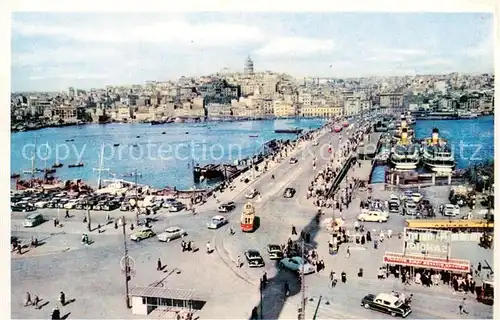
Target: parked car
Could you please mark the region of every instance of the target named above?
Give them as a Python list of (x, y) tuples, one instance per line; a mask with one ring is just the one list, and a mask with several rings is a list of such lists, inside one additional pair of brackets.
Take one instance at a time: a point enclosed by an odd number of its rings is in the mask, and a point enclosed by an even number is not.
[(129, 202), (123, 201), (119, 209), (121, 211), (130, 211), (132, 208), (131, 204)]
[(180, 228), (181, 227), (174, 226), (172, 227), (166, 228), (165, 231), (157, 236), (158, 240), (162, 242), (169, 242), (174, 239), (181, 238), (187, 235), (187, 232)]
[(249, 250), (245, 252), (245, 256), (247, 260), (249, 268), (250, 267), (264, 267), (265, 265), (265, 263), (259, 251), (255, 250)]
[(381, 312), (387, 313), (394, 317), (399, 316), (405, 318), (412, 312), (411, 307), (394, 295), (382, 293), (377, 295), (371, 294), (366, 295), (361, 301), (362, 306), (367, 309), (372, 309)]
[(400, 208), (400, 204), (399, 200), (389, 200), (388, 205), (388, 209), (390, 213), (399, 213)]
[(169, 212), (178, 212), (184, 209), (185, 207), (183, 203), (179, 202), (174, 202), (170, 204), (168, 208)]
[(400, 200), (402, 200), (411, 199), (414, 192), (409, 190), (404, 191), (401, 195)]
[(49, 201), (48, 201), (42, 200), (44, 201), (39, 201), (34, 204), (35, 207), (38, 208), (44, 208), (48, 207), (49, 203)]
[(207, 223), (207, 228), (212, 229), (217, 229), (228, 223), (228, 221), (225, 217), (218, 215), (213, 217), (212, 217), (211, 221)]
[(234, 202), (226, 202), (228, 203), (223, 203), (219, 206), (217, 210), (220, 212), (228, 212), (234, 210), (236, 206), (235, 206)]
[(279, 260), (283, 258), (283, 253), (281, 249), (280, 245), (273, 244), (269, 244), (267, 247), (268, 254), (270, 259), (273, 260)]
[(360, 221), (365, 222), (380, 222), (378, 223), (387, 222), (388, 220), (388, 216), (389, 215), (382, 211), (369, 210), (371, 211), (362, 212), (362, 213), (358, 215), (357, 219)]
[(283, 197), (286, 198), (291, 198), (295, 195), (296, 191), (294, 188), (288, 187), (284, 190)]
[(250, 191), (246, 193), (245, 197), (248, 199), (252, 199), (256, 197), (257, 196), (259, 192), (258, 193), (257, 189), (254, 189), (250, 190)]
[(130, 239), (134, 241), (140, 241), (154, 236), (156, 234), (149, 228), (142, 228), (137, 231), (130, 236)]
[(296, 164), (298, 162), (297, 158), (293, 157), (291, 159), (290, 157), (289, 163), (292, 164)]
[(169, 206), (173, 203), (177, 203), (178, 201), (174, 198), (165, 198), (163, 202), (162, 207), (169, 208)]
[(76, 205), (80, 202), (79, 201), (78, 199), (72, 199), (68, 201), (68, 202), (64, 204), (64, 209), (75, 209)]
[(116, 201), (112, 200), (114, 201), (108, 201), (104, 203), (101, 207), (102, 210), (107, 211), (112, 211), (119, 208), (120, 207), (120, 203)]
[(36, 207), (32, 205), (32, 204), (25, 201), (20, 201), (12, 205), (11, 206), (11, 210), (14, 212), (28, 212), (35, 211), (36, 209)]
[(446, 204), (444, 207), (443, 214), (445, 216), (458, 216), (460, 213), (460, 207), (457, 205), (450, 204)]
[(313, 273), (315, 272), (315, 268), (301, 257), (297, 256), (296, 256), (288, 258), (283, 258), (279, 263), (279, 267), (283, 267), (296, 272), (302, 272), (302, 264), (304, 269), (304, 274), (308, 274)]
[(313, 146), (318, 146), (319, 144), (319, 143), (317, 140), (313, 142), (312, 145)]

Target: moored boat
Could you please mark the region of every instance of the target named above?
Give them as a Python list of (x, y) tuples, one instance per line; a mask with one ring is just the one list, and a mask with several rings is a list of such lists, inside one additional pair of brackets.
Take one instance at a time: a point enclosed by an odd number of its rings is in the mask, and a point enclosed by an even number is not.
[(439, 137), (439, 130), (435, 128), (430, 139), (427, 139), (426, 143), (423, 148), (423, 161), (424, 165), (434, 172), (441, 173), (451, 173), (455, 167), (456, 163), (453, 151), (448, 144), (446, 140)]
[(52, 164), (52, 168), (59, 168), (63, 167), (63, 163), (60, 163), (59, 162), (55, 163), (53, 166)]
[(81, 163), (73, 164), (68, 165), (68, 168), (81, 167), (85, 166), (84, 165), (84, 163), (80, 162)]
[(15, 173), (11, 175), (11, 179), (15, 179), (20, 178), (20, 174), (19, 173)]

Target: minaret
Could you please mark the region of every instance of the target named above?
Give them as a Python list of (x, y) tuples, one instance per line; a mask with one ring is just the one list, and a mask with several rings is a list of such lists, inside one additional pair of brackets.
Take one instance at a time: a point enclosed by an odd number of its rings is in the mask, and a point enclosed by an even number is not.
[(250, 57), (249, 55), (245, 63), (244, 73), (246, 74), (250, 74), (250, 75), (254, 74), (254, 64)]

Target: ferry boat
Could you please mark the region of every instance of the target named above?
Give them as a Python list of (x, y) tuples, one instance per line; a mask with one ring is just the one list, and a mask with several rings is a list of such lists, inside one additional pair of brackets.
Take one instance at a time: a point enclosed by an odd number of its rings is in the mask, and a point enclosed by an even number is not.
[(478, 115), (469, 111), (458, 111), (458, 115), (459, 119), (474, 119), (478, 117)]
[(454, 156), (453, 150), (448, 145), (446, 140), (439, 137), (439, 131), (437, 128), (433, 128), (432, 137), (426, 141), (426, 143), (423, 148), (423, 161), (424, 165), (433, 171), (439, 173), (451, 173), (456, 166), (456, 162)]
[(420, 155), (419, 148), (415, 145), (411, 143), (408, 134), (408, 129), (406, 126), (401, 128), (401, 137), (398, 142), (392, 150), (390, 158), (391, 162), (397, 170), (412, 170), (416, 169), (420, 161)]

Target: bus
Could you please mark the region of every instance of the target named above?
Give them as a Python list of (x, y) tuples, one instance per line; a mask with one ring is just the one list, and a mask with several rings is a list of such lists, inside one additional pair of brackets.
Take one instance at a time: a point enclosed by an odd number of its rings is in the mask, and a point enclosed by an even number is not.
[(489, 232), (493, 232), (494, 225), (494, 221), (489, 221), (485, 219), (452, 219), (410, 219), (406, 221), (406, 227), (411, 228), (438, 229), (436, 230), (450, 230), (453, 232), (480, 232), (484, 233)]
[(241, 216), (241, 230), (244, 232), (250, 232), (254, 231), (255, 227), (255, 209), (253, 205), (249, 202), (244, 205), (243, 210)]

